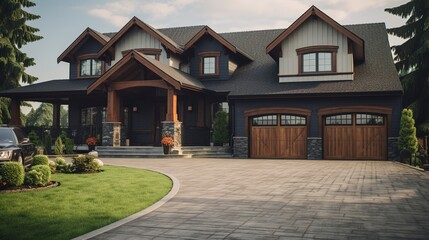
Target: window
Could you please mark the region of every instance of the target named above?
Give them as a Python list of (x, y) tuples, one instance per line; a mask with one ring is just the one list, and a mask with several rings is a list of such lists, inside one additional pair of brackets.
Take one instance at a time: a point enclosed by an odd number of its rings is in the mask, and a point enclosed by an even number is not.
[(352, 125), (352, 114), (342, 114), (340, 115), (335, 115), (326, 117), (325, 121), (325, 125)]
[(384, 125), (384, 117), (380, 115), (372, 114), (356, 114), (356, 124), (359, 125)]
[(282, 114), (281, 116), (281, 120), (280, 122), (281, 126), (305, 126), (306, 124), (306, 118), (302, 116), (290, 115), (286, 115)]
[(252, 125), (255, 126), (277, 126), (277, 115), (265, 115), (263, 116), (253, 117), (252, 121)]
[(219, 75), (219, 59), (220, 53), (218, 52), (204, 52), (199, 54), (200, 58), (200, 76), (203, 77), (208, 77), (215, 76)]
[(328, 52), (320, 52), (318, 53), (311, 53), (303, 54), (303, 62), (302, 66), (303, 66), (302, 72), (304, 73), (311, 72), (331, 72), (332, 70), (332, 53)]
[(80, 72), (79, 76), (81, 77), (100, 76), (102, 73), (102, 61), (98, 59), (82, 59), (84, 60), (80, 60)]
[(312, 46), (310, 47), (301, 48), (296, 50), (298, 55), (298, 68), (300, 74), (317, 73), (315, 74), (321, 73), (325, 73), (336, 72), (336, 54), (339, 46)]
[(97, 112), (98, 114), (97, 108), (93, 107), (89, 107), (91, 108), (83, 108), (81, 111), (81, 125), (84, 126), (92, 125), (96, 125), (97, 121)]

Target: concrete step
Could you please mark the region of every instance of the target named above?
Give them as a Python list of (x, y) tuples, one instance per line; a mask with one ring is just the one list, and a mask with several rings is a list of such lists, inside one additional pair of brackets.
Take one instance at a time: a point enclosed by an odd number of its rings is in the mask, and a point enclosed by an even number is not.
[(196, 146), (174, 147), (171, 152), (171, 154), (165, 155), (163, 152), (163, 147), (158, 146), (154, 147), (146, 146), (129, 146), (117, 147), (97, 146), (96, 150), (100, 157), (113, 158), (193, 158), (228, 158), (232, 156), (231, 151), (229, 147), (221, 147), (217, 146), (213, 147), (207, 146)]

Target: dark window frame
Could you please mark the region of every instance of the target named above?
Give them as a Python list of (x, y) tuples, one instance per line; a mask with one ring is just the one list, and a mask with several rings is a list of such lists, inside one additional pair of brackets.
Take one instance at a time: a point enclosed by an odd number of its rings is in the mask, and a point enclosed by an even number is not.
[[(96, 54), (85, 54), (87, 55), (82, 55), (78, 57), (77, 58), (77, 77), (80, 78), (92, 78), (102, 76), (105, 71), (105, 62), (100, 59), (96, 58)], [(82, 75), (82, 63), (86, 61), (90, 61), (90, 64), (89, 75)], [(93, 70), (93, 67), (95, 63), (95, 61), (99, 61), (101, 65), (100, 68), (100, 75), (98, 75), (92, 74)]]
[[(353, 124), (353, 113), (339, 113), (341, 114), (337, 114), (326, 116), (324, 120), (324, 125), (327, 126), (352, 126)], [(350, 123), (347, 123), (348, 120), (350, 120)], [(340, 121), (340, 123), (337, 123), (336, 121)], [(346, 123), (343, 123), (343, 121), (346, 121)], [(342, 118), (344, 116), (347, 118)], [(350, 116), (348, 119), (347, 116)], [(328, 122), (329, 119), (329, 124)], [(335, 122), (331, 122), (334, 121), (335, 121)], [(334, 119), (331, 119), (332, 118)]]
[[(210, 78), (211, 77), (218, 77), (220, 74), (219, 66), (220, 64), (219, 59), (220, 61), (220, 52), (214, 51), (210, 51), (206, 52), (202, 52), (198, 54), (200, 59), (199, 62), (199, 76), (203, 78), (206, 77)], [(215, 60), (215, 73), (204, 73), (204, 59), (206, 58), (214, 58)]]
[[(253, 116), (251, 119), (251, 125), (254, 126), (278, 126), (279, 124), (279, 119), (278, 115), (280, 114), (267, 114), (263, 115)], [(259, 118), (260, 118), (262, 123), (260, 124), (254, 121)], [(275, 117), (271, 119), (270, 118), (270, 117)], [(274, 123), (273, 121), (275, 121), (275, 125)]]
[[(280, 126), (307, 126), (307, 118), (306, 116), (290, 114), (280, 114)], [(285, 122), (283, 125), (283, 117), (288, 118), (286, 117), (290, 117), (290, 119), (288, 119), (292, 122), (290, 123)], [(302, 119), (304, 122), (305, 123), (301, 123)], [(286, 118), (285, 120), (287, 120)]]
[[(355, 116), (356, 125), (363, 126), (381, 126), (385, 125), (385, 116), (380, 114), (370, 113), (356, 113)], [(376, 122), (371, 122), (371, 121), (375, 121)], [(362, 121), (366, 120), (365, 121), (365, 122)], [(381, 119), (381, 123), (380, 121)]]
[[(336, 73), (337, 71), (337, 57), (336, 57), (338, 49), (338, 46), (323, 45), (319, 45), (317, 46), (313, 46), (296, 49), (296, 50), (298, 57), (298, 75), (315, 74), (323, 74)], [(331, 53), (331, 70), (329, 71), (319, 71), (319, 53)], [(316, 54), (316, 71), (304, 71), (304, 55), (306, 55), (307, 54)]]

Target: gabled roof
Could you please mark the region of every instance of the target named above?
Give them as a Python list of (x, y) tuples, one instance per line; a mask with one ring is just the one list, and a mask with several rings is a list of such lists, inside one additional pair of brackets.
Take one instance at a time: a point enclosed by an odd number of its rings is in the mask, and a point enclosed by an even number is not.
[(88, 37), (92, 37), (93, 38), (101, 44), (104, 45), (111, 39), (107, 36), (102, 34), (88, 27), (80, 34), (78, 38), (76, 38), (70, 46), (57, 58), (57, 62), (65, 61), (69, 61), (70, 55), (71, 54), (79, 48), (81, 43)]
[(220, 43), (226, 48), (230, 50), (231, 52), (240, 54), (248, 59), (253, 61), (253, 58), (249, 55), (225, 39), (220, 35), (207, 26), (204, 26), (199, 32), (186, 43), (184, 47), (185, 51), (189, 49), (200, 39), (206, 34), (210, 35), (212, 37)]
[(285, 83), (279, 83), (278, 70), (278, 66), (276, 62), (270, 55), (266, 54), (265, 48), (277, 36), (285, 30), (283, 29), (264, 30), (256, 31), (223, 33), (222, 36), (232, 43), (248, 52), (252, 52), (255, 60), (238, 68), (228, 81), (202, 81), (206, 88), (218, 92), (229, 92), (229, 98), (250, 98), (258, 96), (267, 97), (281, 96), (282, 97), (305, 96), (309, 95), (314, 96), (323, 95), (327, 96), (344, 95), (393, 94), (400, 95), (402, 92), (402, 87), (392, 57), (385, 25), (384, 23), (372, 23), (368, 24), (346, 25), (345, 28), (362, 38), (365, 42), (365, 62), (354, 67), (354, 80), (350, 81), (303, 82)]
[(135, 50), (132, 50), (117, 63), (90, 86), (88, 88), (87, 93), (91, 93), (93, 91), (102, 84), (108, 82), (113, 74), (120, 70), (127, 64), (131, 61), (135, 60), (159, 76), (168, 83), (176, 89), (186, 88), (187, 89), (201, 91), (199, 90), (204, 90), (204, 86), (202, 85), (200, 81), (192, 77), (192, 76), (181, 71), (166, 65), (157, 60), (149, 58)]
[(364, 51), (364, 41), (358, 36), (343, 26), (338, 23), (330, 17), (313, 5), (302, 15), (269, 44), (266, 48), (266, 53), (270, 54), (273, 58), (277, 59), (278, 57), (277, 53), (281, 44), (287, 37), (304, 23), (308, 19), (312, 17), (317, 17), (328, 24), (333, 28), (345, 35), (354, 45), (354, 57), (359, 60), (363, 61), (365, 56)]
[[(155, 38), (161, 42), (164, 46), (170, 50), (175, 53), (182, 53), (183, 51), (179, 44), (178, 44), (168, 37), (161, 32), (149, 25), (145, 23), (136, 17), (133, 17), (123, 28), (112, 37), (109, 41), (98, 53), (98, 57), (100, 57), (112, 48), (115, 43), (121, 39), (121, 37), (125, 35), (132, 27), (137, 26), (142, 29)], [(110, 53), (113, 54), (113, 52)]]

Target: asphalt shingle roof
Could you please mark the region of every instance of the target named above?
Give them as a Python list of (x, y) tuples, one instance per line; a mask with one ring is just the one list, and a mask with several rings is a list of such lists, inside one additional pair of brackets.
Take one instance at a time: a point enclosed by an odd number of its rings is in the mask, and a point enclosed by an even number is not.
[(215, 91), (230, 91), (230, 96), (265, 95), (282, 95), (315, 94), (356, 93), (379, 92), (396, 92), (400, 93), (402, 89), (394, 63), (392, 58), (384, 23), (349, 25), (345, 27), (365, 40), (365, 62), (359, 65), (355, 66), (355, 75), (353, 81), (335, 81), (295, 83), (279, 83), (278, 72), (276, 62), (265, 51), (266, 46), (285, 29), (227, 33), (221, 34), (224, 38), (240, 47), (253, 56), (255, 60), (248, 64), (238, 68), (231, 78), (225, 81), (203, 81), (204, 85), (208, 88)]
[[(224, 92), (229, 92), (231, 96), (241, 97), (248, 96), (288, 95), (315, 94), (374, 93), (378, 92), (401, 93), (402, 89), (393, 61), (386, 32), (386, 28), (384, 23), (348, 25), (344, 26), (365, 41), (365, 62), (355, 66), (355, 75), (353, 81), (336, 81), (293, 83), (279, 83), (277, 63), (265, 51), (267, 45), (281, 33), (284, 29), (224, 33), (219, 34), (230, 42), (250, 55), (254, 60), (238, 68), (229, 80), (217, 81), (205, 80), (201, 81), (176, 69), (163, 65), (158, 67), (181, 79), (182, 83), (215, 91)], [(5, 96), (22, 93), (53, 92), (64, 92), (85, 91), (95, 80), (76, 81), (70, 80), (52, 80), (1, 92), (0, 95)], [(178, 44), (183, 45), (205, 26), (192, 26), (188, 27), (167, 28), (157, 30), (167, 36)], [(111, 37), (115, 33), (104, 33), (106, 37)]]

